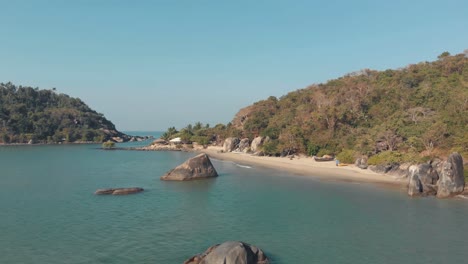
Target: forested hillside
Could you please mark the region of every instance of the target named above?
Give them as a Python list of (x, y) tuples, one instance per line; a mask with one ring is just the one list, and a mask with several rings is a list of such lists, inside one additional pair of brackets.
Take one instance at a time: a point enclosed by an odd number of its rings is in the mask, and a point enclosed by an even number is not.
[(271, 139), (264, 147), (265, 154), (278, 155), (282, 153), (306, 153), (310, 155), (335, 154), (343, 152), (372, 156), (378, 153), (383, 153), (397, 159), (404, 154), (413, 154), (412, 157), (423, 157), (437, 154), (444, 155), (452, 150), (468, 154), (468, 53), (452, 56), (446, 52), (439, 56), (436, 61), (413, 64), (401, 69), (380, 71), (365, 70), (344, 76), (340, 78), (292, 92), (280, 98), (271, 97), (240, 110), (231, 123), (225, 126), (219, 125), (214, 128), (204, 129), (202, 135), (210, 137), (214, 134), (222, 138), (230, 136), (253, 138), (257, 136), (267, 136)]
[(17, 86), (11, 83), (0, 83), (0, 143), (49, 143), (87, 141), (102, 142), (113, 137), (125, 136), (116, 130), (114, 125), (101, 114), (91, 109), (83, 102), (77, 98), (73, 98), (65, 94), (58, 94), (55, 89), (49, 90), (41, 90), (37, 88)]

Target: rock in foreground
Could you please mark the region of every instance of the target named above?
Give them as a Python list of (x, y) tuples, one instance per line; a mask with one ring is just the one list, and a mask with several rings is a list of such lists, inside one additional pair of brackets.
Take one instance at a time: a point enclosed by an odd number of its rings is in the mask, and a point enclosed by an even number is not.
[(200, 179), (204, 178), (217, 177), (218, 175), (207, 154), (202, 153), (194, 157), (187, 160), (187, 161), (170, 171), (160, 178), (162, 180), (166, 180), (183, 181)]
[(262, 250), (256, 247), (243, 242), (235, 241), (230, 241), (210, 247), (204, 253), (196, 255), (185, 261), (184, 264), (268, 264), (269, 260)]
[(100, 189), (96, 190), (95, 194), (98, 195), (104, 195), (108, 194), (117, 195), (124, 195), (138, 193), (144, 191), (144, 189), (139, 187), (133, 187), (129, 188), (114, 188)]

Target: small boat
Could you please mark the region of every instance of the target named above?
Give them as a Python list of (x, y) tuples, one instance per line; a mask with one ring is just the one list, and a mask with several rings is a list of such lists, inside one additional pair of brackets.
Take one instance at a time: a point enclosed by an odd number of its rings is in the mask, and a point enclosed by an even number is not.
[(314, 157), (314, 159), (317, 163), (318, 162), (333, 161), (335, 159), (332, 157)]

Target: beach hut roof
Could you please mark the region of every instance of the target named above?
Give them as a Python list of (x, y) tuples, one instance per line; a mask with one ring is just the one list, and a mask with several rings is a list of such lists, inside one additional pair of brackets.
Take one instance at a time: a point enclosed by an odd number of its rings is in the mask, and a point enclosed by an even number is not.
[(177, 143), (177, 142), (181, 142), (181, 138), (179, 137), (173, 139), (171, 139), (170, 142)]

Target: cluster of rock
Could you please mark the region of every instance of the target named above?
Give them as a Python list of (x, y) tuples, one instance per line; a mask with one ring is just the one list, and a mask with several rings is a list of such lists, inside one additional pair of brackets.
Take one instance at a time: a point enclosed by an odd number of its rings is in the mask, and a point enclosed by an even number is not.
[(255, 155), (263, 155), (262, 149), (261, 147), (270, 140), (269, 137), (259, 137), (261, 136), (254, 138), (251, 142), (249, 138), (238, 139), (240, 138), (232, 137), (226, 138), (223, 145), (223, 152), (237, 152), (252, 153)]
[(269, 259), (262, 250), (252, 245), (243, 242), (235, 241), (229, 241), (211, 247), (207, 249), (204, 253), (198, 254), (190, 258), (183, 263), (186, 264), (252, 264), (266, 264), (270, 263)]
[(140, 150), (163, 151), (186, 151), (190, 148), (187, 145), (179, 143), (173, 143), (169, 141), (160, 138), (155, 140), (148, 146), (137, 148), (135, 149)]
[(114, 188), (100, 189), (96, 190), (95, 194), (98, 195), (124, 195), (138, 193), (144, 191), (144, 189), (139, 187), (131, 187), (129, 188)]
[[(457, 153), (452, 153), (445, 162), (438, 159), (433, 160), (428, 163), (414, 165), (409, 163), (399, 164), (392, 164), (373, 166), (368, 166), (368, 168), (375, 172), (391, 175), (399, 179), (407, 179), (408, 183), (408, 195), (413, 196), (422, 196), (435, 195), (439, 198), (445, 198), (455, 196), (462, 193), (464, 190), (465, 184), (463, 160), (461, 155)], [(361, 158), (356, 161), (355, 165), (361, 168), (367, 168), (367, 160)]]
[(190, 159), (173, 169), (168, 172), (159, 179), (163, 180), (178, 181), (183, 181), (201, 179), (206, 178), (217, 177), (218, 174), (211, 161), (206, 153), (202, 153)]
[(110, 140), (117, 143), (127, 142), (142, 141), (146, 140), (151, 139), (154, 137), (152, 136), (134, 136), (128, 135), (116, 130), (103, 129), (99, 129), (106, 135), (106, 137), (105, 141)]

